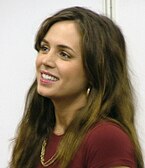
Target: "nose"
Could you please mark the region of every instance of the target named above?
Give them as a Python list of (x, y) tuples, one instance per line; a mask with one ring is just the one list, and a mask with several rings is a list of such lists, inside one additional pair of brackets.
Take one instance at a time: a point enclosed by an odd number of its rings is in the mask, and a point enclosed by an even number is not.
[(50, 52), (44, 55), (42, 59), (42, 64), (49, 67), (54, 68), (56, 64), (56, 58), (55, 53), (50, 51)]

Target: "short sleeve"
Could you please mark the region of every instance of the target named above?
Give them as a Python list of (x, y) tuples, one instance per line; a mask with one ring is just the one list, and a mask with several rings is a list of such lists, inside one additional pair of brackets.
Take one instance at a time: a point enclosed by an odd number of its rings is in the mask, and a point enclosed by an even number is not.
[(131, 168), (136, 168), (135, 158), (133, 146), (127, 134), (116, 124), (109, 122), (105, 122), (101, 124), (100, 124), (92, 129), (89, 133), (86, 139), (86, 143), (85, 147), (86, 153), (86, 162), (87, 168), (108, 168), (114, 166), (127, 166)]

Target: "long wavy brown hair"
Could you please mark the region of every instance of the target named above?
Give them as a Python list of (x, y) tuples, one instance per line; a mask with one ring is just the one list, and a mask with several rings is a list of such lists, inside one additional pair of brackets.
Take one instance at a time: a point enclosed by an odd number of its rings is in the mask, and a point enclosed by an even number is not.
[[(51, 26), (57, 22), (71, 20), (77, 24), (82, 38), (82, 48), (84, 65), (91, 89), (88, 99), (87, 105), (83, 108), (79, 114), (77, 114), (68, 127), (64, 136), (59, 145), (57, 152), (57, 159), (61, 161), (61, 168), (65, 168), (69, 166), (71, 158), (72, 158), (79, 146), (85, 135), (93, 124), (101, 120), (110, 120), (120, 125), (128, 135), (133, 142), (135, 151), (138, 168), (143, 168), (143, 160), (134, 122), (134, 107), (132, 86), (129, 79), (125, 41), (121, 32), (117, 25), (111, 20), (105, 16), (96, 13), (88, 9), (80, 7), (72, 7), (61, 10), (51, 17), (47, 18), (41, 25), (36, 37), (35, 48), (39, 52), (41, 42)], [(28, 92), (23, 117), (19, 125), (15, 141), (10, 164), (10, 168), (35, 168), (39, 161), (39, 159), (42, 143), (45, 138), (50, 136), (55, 125), (54, 107), (52, 101), (48, 98), (42, 96), (37, 93), (37, 81), (35, 80)]]

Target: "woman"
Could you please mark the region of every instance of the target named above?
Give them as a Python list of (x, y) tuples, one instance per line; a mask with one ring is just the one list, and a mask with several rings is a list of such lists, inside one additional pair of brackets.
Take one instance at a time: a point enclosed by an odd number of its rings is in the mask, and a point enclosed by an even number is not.
[(36, 61), (36, 79), (29, 90), (26, 102), (24, 115), (19, 127), (15, 142), (10, 168), (41, 168), (45, 167), (56, 168), (107, 168), (111, 167), (118, 168), (143, 168), (143, 161), (139, 143), (134, 124), (134, 107), (132, 94), (132, 90), (128, 75), (125, 41), (120, 30), (111, 20), (104, 16), (97, 14), (91, 10), (79, 7), (73, 7), (62, 10), (44, 21), (41, 26), (36, 37), (35, 49), (39, 52)]

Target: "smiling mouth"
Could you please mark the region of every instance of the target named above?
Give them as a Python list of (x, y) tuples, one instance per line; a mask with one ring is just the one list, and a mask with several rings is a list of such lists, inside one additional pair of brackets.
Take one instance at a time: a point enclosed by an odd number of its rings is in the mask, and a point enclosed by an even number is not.
[(55, 77), (54, 76), (43, 73), (41, 73), (41, 75), (42, 79), (52, 81), (57, 81), (59, 79)]

